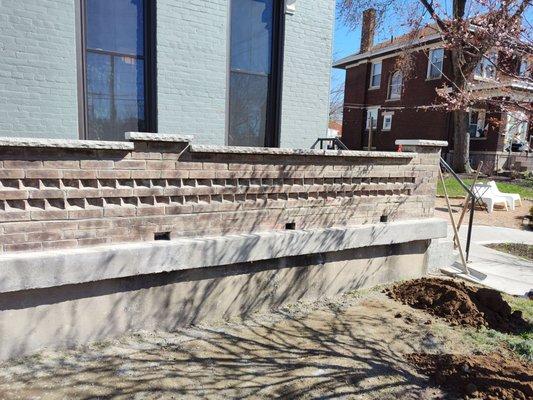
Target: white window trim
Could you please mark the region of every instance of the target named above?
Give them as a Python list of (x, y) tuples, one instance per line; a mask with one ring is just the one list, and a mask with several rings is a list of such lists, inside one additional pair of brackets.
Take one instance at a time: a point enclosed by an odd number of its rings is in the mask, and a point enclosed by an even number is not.
[[(506, 113), (505, 119), (506, 123), (505, 130), (505, 143), (509, 143), (512, 139), (510, 130), (511, 126), (510, 119), (512, 118), (517, 119), (521, 119), (525, 121), (527, 118), (524, 112), (516, 111), (515, 112), (511, 111), (511, 112)], [(527, 122), (523, 122), (525, 123), (524, 137), (521, 137), (522, 140), (526, 140), (529, 128), (529, 124)]]
[(379, 106), (375, 106), (373, 107), (367, 107), (366, 110), (365, 127), (365, 131), (369, 131), (369, 120), (368, 115), (370, 111), (376, 111), (376, 117), (375, 126), (372, 127), (373, 131), (377, 130), (378, 126), (379, 114), (380, 107)]
[[(387, 101), (396, 101), (401, 100), (403, 94), (404, 82), (403, 72), (399, 71), (401, 70), (395, 70), (390, 76), (387, 89), (388, 91)], [(392, 95), (392, 80), (394, 76), (397, 72), (399, 72), (401, 77), (400, 92), (399, 94), (394, 97)]]
[[(485, 55), (483, 56), (480, 62), (482, 66), (481, 71), (481, 75), (477, 73), (477, 66), (475, 67), (474, 72), (474, 79), (481, 81), (492, 81), (496, 80), (498, 76), (497, 69), (498, 57), (498, 53), (495, 51), (490, 51)], [(486, 59), (490, 64), (493, 64), (495, 70), (494, 73), (494, 77), (487, 77), (485, 74), (485, 70), (483, 67), (483, 63)], [(495, 55), (495, 63), (492, 63), (490, 59), (492, 55)]]
[[(518, 75), (521, 77), (525, 77), (529, 74), (528, 73), (530, 74), (530, 65), (528, 60), (523, 59), (523, 60), (520, 61)], [(525, 64), (525, 68), (524, 69), (522, 68)]]
[[(443, 73), (442, 69), (444, 69), (444, 61), (445, 55), (444, 48), (432, 48), (434, 49), (430, 49), (428, 56), (428, 64), (426, 78), (428, 80), (437, 80), (442, 78)], [(438, 50), (443, 50), (442, 65), (441, 69), (438, 69), (440, 73), (438, 77), (431, 77), (430, 75), (432, 63), (432, 54)]]
[[(486, 119), (486, 110), (482, 109), (469, 109), (468, 116), (468, 133), (470, 130), (470, 117), (472, 112), (477, 112), (478, 114), (478, 119), (477, 126), (478, 130), (480, 128), (479, 123), (479, 119), (482, 115), (483, 128), (484, 132), (486, 130), (487, 126)], [(485, 132), (485, 136), (479, 137), (470, 137), (470, 140), (486, 140), (487, 138), (487, 133)]]
[(382, 76), (382, 70), (380, 73), (380, 79), (378, 85), (373, 86), (372, 83), (374, 75), (374, 70), (376, 65), (380, 64), (382, 69), (383, 68), (382, 63), (381, 61), (375, 61), (377, 62), (372, 62), (371, 65), (370, 82), (369, 89), (376, 89), (380, 88), (381, 84)]
[[(383, 112), (382, 114), (383, 118), (382, 127), (382, 131), (387, 131), (385, 132), (391, 131), (392, 127), (393, 118), (394, 112)], [(385, 122), (386, 118), (390, 118), (390, 125), (387, 129), (385, 126)]]

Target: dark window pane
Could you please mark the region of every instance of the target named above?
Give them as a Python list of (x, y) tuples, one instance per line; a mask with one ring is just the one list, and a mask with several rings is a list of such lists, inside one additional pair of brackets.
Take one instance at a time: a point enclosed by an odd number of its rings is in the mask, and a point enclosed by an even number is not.
[(230, 113), (229, 144), (240, 146), (265, 146), (265, 138), (267, 111), (267, 101), (269, 80), (267, 76), (254, 75), (242, 73), (232, 72), (230, 80)]
[(112, 56), (89, 53), (87, 55), (87, 106), (88, 128), (91, 139), (104, 139), (106, 127), (111, 119), (112, 103), (112, 91), (111, 87), (112, 83), (111, 79), (112, 73)]
[(272, 40), (273, 8), (273, 0), (232, 0), (231, 13), (231, 69), (258, 73), (269, 74), (271, 70)]
[(145, 131), (144, 82), (144, 61), (129, 57), (120, 57), (89, 52), (87, 56), (87, 88), (88, 128), (90, 138), (100, 140), (123, 140), (125, 131)]
[(121, 139), (124, 137), (124, 132), (131, 131), (145, 131), (144, 108), (144, 61), (129, 57), (115, 57), (115, 96), (116, 122), (116, 131)]
[(95, 49), (135, 55), (144, 55), (144, 19), (143, 0), (86, 0), (87, 7), (86, 11), (87, 15), (87, 47), (90, 49)]

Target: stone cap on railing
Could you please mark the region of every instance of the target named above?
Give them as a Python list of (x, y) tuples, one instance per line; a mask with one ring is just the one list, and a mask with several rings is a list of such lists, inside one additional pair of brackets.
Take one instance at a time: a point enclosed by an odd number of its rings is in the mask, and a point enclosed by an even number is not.
[(367, 151), (351, 150), (332, 150), (310, 149), (273, 148), (265, 147), (252, 147), (230, 146), (198, 145), (191, 145), (189, 151), (193, 153), (207, 153), (230, 154), (270, 155), (305, 156), (324, 156), (341, 157), (382, 158), (412, 158), (416, 156), (416, 153), (402, 152)]
[(399, 139), (395, 141), (396, 146), (397, 145), (408, 146), (412, 146), (435, 147), (447, 147), (449, 142), (445, 141), (434, 140), (418, 139)]
[[(152, 133), (140, 132), (125, 132), (126, 141), (105, 141), (33, 138), (22, 138), (0, 137), (0, 147), (60, 148), (67, 149), (106, 150), (119, 150), (130, 151), (135, 149), (135, 142), (149, 142), (182, 143), (189, 145), (188, 150), (192, 153), (246, 154), (269, 155), (349, 157), (372, 158), (414, 158), (417, 152), (395, 152), (377, 151), (343, 150), (300, 149), (282, 148), (207, 145), (189, 144), (195, 137), (190, 135)], [(396, 145), (402, 145), (412, 149), (434, 147), (438, 148), (447, 146), (449, 142), (433, 140), (396, 140)]]
[(159, 133), (137, 132), (125, 132), (125, 139), (131, 141), (142, 141), (151, 142), (155, 141), (164, 142), (189, 142), (195, 139), (193, 135), (167, 134)]
[(57, 139), (34, 138), (0, 137), (0, 147), (19, 147), (42, 148), (54, 148), (100, 150), (125, 150), (129, 151), (134, 149), (134, 144), (126, 141), (107, 141), (85, 140)]

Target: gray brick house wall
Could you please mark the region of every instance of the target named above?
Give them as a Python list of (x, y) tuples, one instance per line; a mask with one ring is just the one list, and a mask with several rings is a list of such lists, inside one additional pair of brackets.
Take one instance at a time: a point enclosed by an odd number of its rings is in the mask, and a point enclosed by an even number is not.
[(335, 2), (326, 0), (315, 1), (307, 0), (298, 0), (295, 15), (286, 15), (285, 36), (284, 72), (283, 80), (281, 130), (281, 146), (294, 148), (309, 147), (319, 135), (324, 137), (327, 130), (331, 65), (334, 16)]
[[(77, 69), (76, 64), (76, 16), (74, 0), (0, 0), (0, 136), (69, 138), (78, 139)], [(229, 0), (194, 0), (186, 2), (173, 0), (157, 0), (157, 122), (159, 132), (195, 134), (197, 143), (226, 144), (228, 40)], [(281, 117), (281, 147), (310, 147), (316, 137), (323, 135), (327, 129), (328, 103), (334, 11), (334, 0), (297, 0), (295, 14), (286, 16)]]
[(0, 136), (67, 138), (78, 138), (78, 124), (75, 8), (73, 0), (0, 0)]
[(228, 0), (195, 0), (188, 2), (169, 0), (158, 0), (157, 5), (157, 34), (158, 128), (160, 132), (172, 133), (195, 134), (197, 142), (225, 145), (226, 86), (227, 60), (228, 15), (229, 11)]

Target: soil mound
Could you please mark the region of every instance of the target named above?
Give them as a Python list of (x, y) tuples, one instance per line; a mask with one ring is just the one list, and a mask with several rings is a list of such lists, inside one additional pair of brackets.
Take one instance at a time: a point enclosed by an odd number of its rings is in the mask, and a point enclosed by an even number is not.
[(519, 333), (528, 329), (528, 323), (523, 319), (520, 311), (512, 311), (508, 303), (503, 300), (500, 292), (492, 289), (470, 286), (461, 281), (433, 278), (422, 278), (401, 283), (385, 290), (389, 297), (415, 308), (425, 310), (431, 314), (443, 318), (453, 325), (467, 325), (477, 327), (484, 326), (505, 333)]
[(433, 383), (454, 394), (468, 398), (494, 400), (499, 399), (524, 400), (533, 398), (533, 375), (531, 367), (515, 359), (505, 358), (498, 354), (486, 355), (458, 356), (460, 355), (409, 354), (407, 359), (419, 372), (429, 376)]

